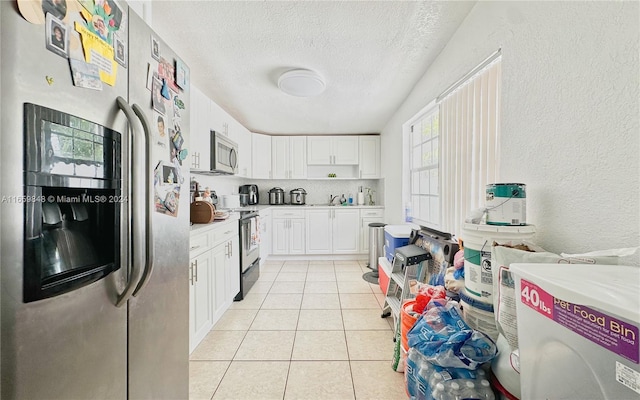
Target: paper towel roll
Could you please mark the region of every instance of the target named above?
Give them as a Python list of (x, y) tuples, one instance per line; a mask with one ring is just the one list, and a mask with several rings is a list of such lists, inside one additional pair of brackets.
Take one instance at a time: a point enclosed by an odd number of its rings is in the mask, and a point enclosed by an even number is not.
[(357, 205), (364, 205), (364, 193), (362, 192), (358, 192), (357, 195)]

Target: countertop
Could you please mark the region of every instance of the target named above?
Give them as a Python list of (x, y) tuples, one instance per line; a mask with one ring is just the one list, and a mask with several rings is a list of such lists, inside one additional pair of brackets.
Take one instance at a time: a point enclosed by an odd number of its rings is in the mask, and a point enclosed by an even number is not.
[(214, 222), (206, 224), (192, 224), (190, 227), (190, 233), (196, 233), (210, 229), (214, 229), (219, 227), (223, 227), (230, 224), (237, 224), (240, 217), (239, 213), (235, 212), (231, 212), (229, 218), (222, 220), (215, 220)]
[(283, 209), (287, 208), (304, 209), (345, 209), (349, 208), (360, 209), (382, 209), (385, 207), (378, 205), (370, 206), (364, 205), (360, 206), (356, 205), (352, 206), (342, 206), (338, 205), (330, 206), (325, 204), (299, 205), (268, 205), (260, 204), (258, 205), (254, 205), (231, 209), (231, 211), (229, 218), (224, 220), (217, 220), (211, 223), (205, 224), (194, 224), (190, 226), (190, 233), (197, 233), (206, 230), (224, 226), (233, 223), (237, 223), (240, 217), (239, 211), (262, 211), (268, 209)]

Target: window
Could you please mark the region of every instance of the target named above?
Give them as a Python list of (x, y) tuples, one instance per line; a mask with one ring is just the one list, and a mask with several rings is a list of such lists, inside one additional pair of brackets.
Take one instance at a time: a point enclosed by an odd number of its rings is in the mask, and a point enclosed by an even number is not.
[(435, 227), (439, 226), (440, 220), (439, 177), (439, 140), (440, 136), (439, 117), (439, 108), (436, 104), (418, 117), (417, 121), (410, 125), (410, 150), (409, 154), (410, 160), (410, 195), (411, 215), (413, 220), (418, 223)]
[(498, 182), (499, 161), (501, 61), (499, 50), (460, 80), (404, 125), (406, 157), (409, 161), (403, 178), (405, 203), (410, 204), (413, 222), (443, 231), (459, 233), (469, 212), (484, 206), (486, 184)]

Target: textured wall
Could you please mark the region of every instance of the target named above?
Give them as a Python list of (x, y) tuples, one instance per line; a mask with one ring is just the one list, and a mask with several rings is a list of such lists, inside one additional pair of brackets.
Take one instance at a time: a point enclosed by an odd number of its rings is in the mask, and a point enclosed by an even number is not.
[[(445, 88), (498, 48), (503, 50), (502, 126), (500, 174), (503, 182), (514, 181), (527, 183), (527, 220), (537, 226), (536, 241), (550, 251), (580, 252), (607, 248), (636, 246), (640, 245), (639, 86), (638, 69), (639, 33), (638, 2), (479, 2), (382, 132), (383, 169), (385, 178), (401, 176), (402, 124), (441, 93)], [(394, 223), (402, 219), (401, 182), (397, 179), (385, 179), (386, 214)], [(636, 255), (626, 263), (640, 264), (640, 255)]]

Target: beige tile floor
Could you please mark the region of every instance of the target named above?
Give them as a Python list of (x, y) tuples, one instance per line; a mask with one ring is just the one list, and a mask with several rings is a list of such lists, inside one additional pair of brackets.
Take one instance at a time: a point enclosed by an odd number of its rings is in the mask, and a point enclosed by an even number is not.
[(402, 374), (392, 371), (391, 364), (393, 349), (391, 319), (380, 319), (384, 297), (378, 286), (369, 284), (362, 279), (362, 274), (369, 271), (363, 261), (266, 261), (261, 270), (261, 278), (245, 299), (232, 305), (190, 356), (190, 399), (285, 399), (304, 399), (323, 400), (358, 399), (385, 400), (406, 399)]

